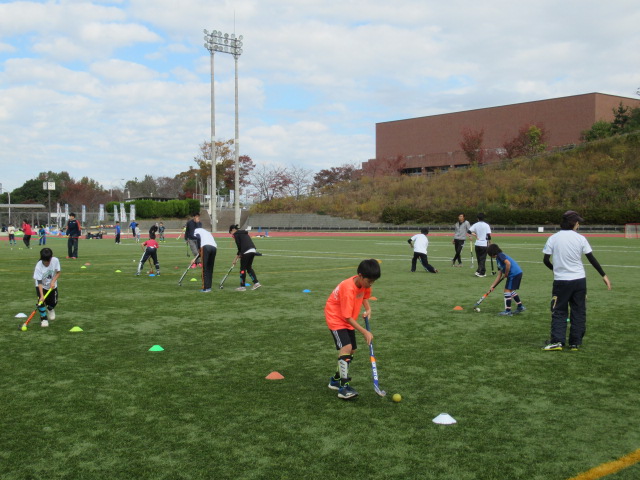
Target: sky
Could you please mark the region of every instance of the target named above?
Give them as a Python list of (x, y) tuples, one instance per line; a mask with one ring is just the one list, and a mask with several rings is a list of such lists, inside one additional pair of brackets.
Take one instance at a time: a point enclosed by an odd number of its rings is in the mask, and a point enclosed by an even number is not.
[[(0, 1), (0, 182), (4, 191), (13, 190), (44, 171), (67, 171), (74, 178), (90, 177), (108, 188), (119, 188), (128, 180), (148, 175), (172, 177), (192, 167), (200, 145), (211, 138), (211, 84), (210, 55), (203, 45), (203, 28), (243, 36), (243, 52), (238, 61), (239, 101), (239, 153), (250, 156), (256, 165), (299, 166), (314, 172), (336, 166), (359, 163), (375, 157), (375, 124), (381, 122), (595, 92), (635, 98), (640, 82), (640, 5), (637, 1), (545, 0), (530, 2), (507, 0), (394, 0), (100, 0)], [(216, 140), (234, 139), (235, 126), (234, 59), (229, 53), (214, 54)]]

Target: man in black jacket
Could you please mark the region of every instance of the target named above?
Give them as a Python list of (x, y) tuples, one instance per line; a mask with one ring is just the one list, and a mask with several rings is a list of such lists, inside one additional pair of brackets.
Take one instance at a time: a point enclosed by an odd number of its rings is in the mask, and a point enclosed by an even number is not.
[(67, 258), (76, 259), (78, 255), (78, 240), (81, 235), (81, 227), (80, 222), (76, 220), (75, 213), (70, 213), (66, 233), (68, 237), (68, 254)]
[(238, 291), (246, 291), (246, 275), (249, 274), (253, 282), (252, 290), (255, 290), (261, 287), (256, 275), (252, 267), (253, 260), (256, 255), (256, 248), (247, 231), (245, 230), (240, 230), (238, 225), (237, 224), (229, 226), (229, 233), (232, 234), (238, 249), (237, 253), (237, 257), (240, 257), (240, 287), (235, 289)]
[(202, 224), (200, 221), (200, 216), (198, 212), (186, 223), (185, 238), (195, 258), (199, 255), (197, 244), (197, 239), (194, 234), (196, 228), (202, 228)]

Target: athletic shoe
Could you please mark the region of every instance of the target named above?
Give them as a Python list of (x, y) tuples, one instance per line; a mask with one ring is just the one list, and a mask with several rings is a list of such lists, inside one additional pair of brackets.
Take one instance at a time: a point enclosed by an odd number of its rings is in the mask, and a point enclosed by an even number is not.
[(237, 291), (246, 291), (246, 287), (242, 286), (235, 289)]
[(139, 270), (138, 273), (137, 271), (135, 275), (137, 276), (141, 275), (140, 274)]
[(515, 313), (520, 313), (525, 311), (526, 309), (527, 308), (523, 305), (519, 305), (517, 308)]
[(252, 290), (255, 290), (261, 287), (262, 285), (258, 282), (257, 282), (252, 286)]
[(339, 379), (335, 379), (334, 377), (331, 377), (327, 388), (338, 391), (340, 388), (340, 383)]
[(200, 292), (205, 293), (207, 293), (213, 291), (209, 288), (207, 289), (201, 289)]
[(486, 277), (486, 274), (482, 274), (476, 273), (476, 276), (480, 278), (482, 278)]
[(358, 392), (353, 389), (349, 384), (347, 384), (339, 388), (338, 393), (338, 398), (345, 399), (350, 399), (358, 395)]
[(49, 320), (55, 320), (56, 316), (55, 311), (56, 310), (53, 309), (49, 310), (47, 315)]
[(501, 316), (513, 316), (513, 312), (510, 310), (504, 310), (506, 311), (499, 312), (498, 315)]
[(42, 319), (40, 324), (42, 328), (43, 327), (48, 327), (49, 325), (49, 323), (47, 319)]
[(578, 351), (580, 348), (580, 346), (578, 345), (570, 345), (569, 348), (570, 351)]
[(554, 342), (556, 343), (550, 343), (543, 347), (542, 350), (547, 351), (561, 351), (563, 346), (563, 344), (559, 342)]

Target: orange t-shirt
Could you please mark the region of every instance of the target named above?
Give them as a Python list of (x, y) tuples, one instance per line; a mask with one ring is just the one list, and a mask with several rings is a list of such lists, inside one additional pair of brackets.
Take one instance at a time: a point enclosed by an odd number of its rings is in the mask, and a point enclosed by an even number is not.
[(362, 305), (364, 299), (370, 298), (371, 294), (371, 288), (358, 288), (355, 284), (356, 275), (343, 281), (336, 287), (327, 300), (324, 311), (327, 324), (330, 330), (348, 329), (353, 331), (354, 327), (345, 319), (350, 318), (357, 319), (359, 315)]

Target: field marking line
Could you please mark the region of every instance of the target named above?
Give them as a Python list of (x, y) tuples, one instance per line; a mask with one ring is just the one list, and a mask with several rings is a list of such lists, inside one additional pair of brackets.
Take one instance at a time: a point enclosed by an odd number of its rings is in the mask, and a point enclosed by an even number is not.
[(639, 462), (640, 462), (640, 449), (637, 450), (618, 459), (607, 463), (602, 464), (578, 475), (569, 479), (570, 480), (596, 480), (609, 475), (616, 473), (621, 470), (629, 467)]

